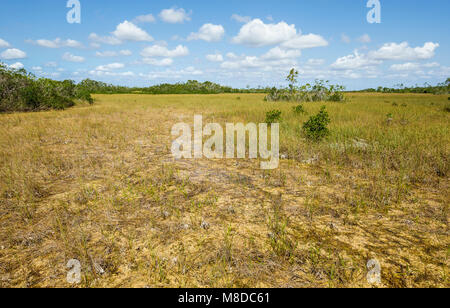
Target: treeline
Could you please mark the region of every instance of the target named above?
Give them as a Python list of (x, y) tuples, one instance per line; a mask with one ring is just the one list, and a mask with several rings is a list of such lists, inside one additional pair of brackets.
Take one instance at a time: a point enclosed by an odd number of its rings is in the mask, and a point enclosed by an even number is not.
[(11, 69), (0, 63), (0, 112), (29, 111), (38, 111), (54, 109), (64, 109), (73, 106), (76, 100), (83, 100), (92, 104), (94, 101), (89, 92), (75, 84), (75, 82), (70, 80), (61, 81), (57, 81), (46, 78), (37, 78), (23, 69), (19, 70)]
[(450, 77), (446, 81), (435, 86), (426, 83), (422, 86), (417, 85), (412, 87), (407, 87), (402, 84), (395, 86), (397, 87), (391, 88), (385, 87), (371, 88), (360, 91), (361, 92), (367, 92), (390, 93), (414, 93), (437, 94), (435, 95), (444, 94), (450, 94)]
[(190, 80), (184, 83), (169, 84), (165, 83), (148, 87), (131, 87), (117, 86), (97, 81), (86, 79), (79, 83), (79, 86), (93, 94), (211, 94), (234, 93), (267, 93), (268, 89), (266, 88), (252, 89), (237, 89), (230, 87), (220, 85), (209, 81), (201, 82), (194, 80)]

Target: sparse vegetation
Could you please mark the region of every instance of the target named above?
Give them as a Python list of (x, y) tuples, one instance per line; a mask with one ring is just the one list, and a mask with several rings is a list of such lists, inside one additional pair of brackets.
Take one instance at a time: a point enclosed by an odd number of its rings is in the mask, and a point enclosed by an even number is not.
[(273, 102), (281, 101), (292, 102), (312, 102), (327, 101), (340, 102), (344, 101), (343, 91), (346, 89), (342, 86), (336, 85), (330, 85), (328, 81), (316, 80), (314, 85), (308, 84), (310, 83), (301, 86), (297, 86), (299, 73), (294, 69), (292, 69), (286, 79), (289, 83), (288, 89), (282, 89), (272, 88), (269, 93), (265, 98), (266, 101)]
[(318, 114), (310, 117), (308, 121), (303, 125), (303, 132), (307, 138), (313, 141), (320, 141), (326, 137), (330, 134), (328, 127), (331, 121), (324, 105), (322, 107)]
[[(62, 112), (0, 114), (0, 287), (370, 287), (366, 279), (368, 259), (380, 260), (382, 271), (382, 287), (445, 287), (449, 285), (448, 264), (448, 223), (450, 114), (442, 111), (447, 103), (447, 96), (367, 93), (346, 93), (347, 104), (304, 102), (303, 109), (315, 117), (326, 119), (320, 107), (326, 105), (328, 136), (318, 143), (303, 139), (302, 122), (307, 120), (292, 111), (293, 104), (278, 104), (277, 109), (283, 114), (280, 129), (280, 153), (285, 156), (278, 170), (262, 171), (255, 160), (189, 160), (173, 161), (170, 157), (170, 127), (181, 120), (190, 123), (194, 114), (202, 113), (205, 119), (220, 123), (263, 122), (271, 107), (263, 100), (264, 94), (241, 94), (153, 96), (135, 94), (115, 95), (94, 95), (96, 103), (94, 107), (75, 106)], [(80, 260), (82, 268), (82, 284), (68, 285), (66, 263), (71, 259)]]

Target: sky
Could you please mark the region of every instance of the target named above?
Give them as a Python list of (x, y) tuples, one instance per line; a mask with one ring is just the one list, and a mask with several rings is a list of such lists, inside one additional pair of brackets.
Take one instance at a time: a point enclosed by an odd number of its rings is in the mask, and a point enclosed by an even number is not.
[(349, 90), (401, 84), (409, 85), (444, 82), (450, 75), (450, 22), (448, 17), (450, 0), (379, 0), (380, 8), (380, 23), (370, 23), (366, 15), (377, 5), (367, 8), (368, 0), (284, 0), (280, 1), (252, 0), (203, 1), (197, 0), (164, 1), (146, 0), (78, 0), (81, 6), (80, 14), (67, 14), (77, 6), (67, 7), (68, 0), (2, 0), (0, 15), (0, 61), (13, 68), (25, 68), (37, 76), (61, 80), (70, 79), (78, 82), (86, 78), (127, 86), (148, 86), (166, 82), (172, 83), (190, 80), (209, 81), (239, 88), (265, 86), (282, 86), (286, 84), (285, 77), (291, 68), (298, 69), (301, 83), (322, 79), (345, 86)]

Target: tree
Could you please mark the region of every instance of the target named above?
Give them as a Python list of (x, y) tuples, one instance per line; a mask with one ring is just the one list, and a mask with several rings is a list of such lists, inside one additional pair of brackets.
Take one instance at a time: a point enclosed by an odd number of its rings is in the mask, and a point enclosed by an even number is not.
[(289, 86), (291, 95), (293, 95), (295, 92), (295, 85), (297, 84), (297, 80), (299, 73), (293, 67), (290, 72), (286, 79), (289, 83)]

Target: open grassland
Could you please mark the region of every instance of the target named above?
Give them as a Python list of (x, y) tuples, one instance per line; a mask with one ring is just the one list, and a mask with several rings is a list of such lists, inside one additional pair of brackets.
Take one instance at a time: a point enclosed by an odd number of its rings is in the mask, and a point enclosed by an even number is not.
[[(66, 111), (0, 115), (0, 287), (66, 287), (67, 263), (68, 259), (79, 259), (82, 265), (82, 287), (369, 287), (366, 278), (368, 260), (375, 258), (381, 263), (382, 287), (449, 287), (449, 172), (450, 116), (447, 96), (390, 94), (350, 94), (345, 103), (304, 103), (307, 114), (295, 115), (292, 103), (268, 103), (263, 101), (264, 95), (182, 95), (160, 96), (138, 95), (97, 95), (95, 106), (81, 105)], [(261, 171), (257, 160), (173, 160), (170, 153), (172, 125), (178, 122), (193, 123), (193, 114), (203, 114), (205, 123), (265, 122), (266, 112), (275, 109), (282, 110), (280, 137), (282, 159), (279, 170)], [(331, 137), (320, 143), (310, 143), (302, 137), (301, 125), (325, 104), (331, 119)]]

